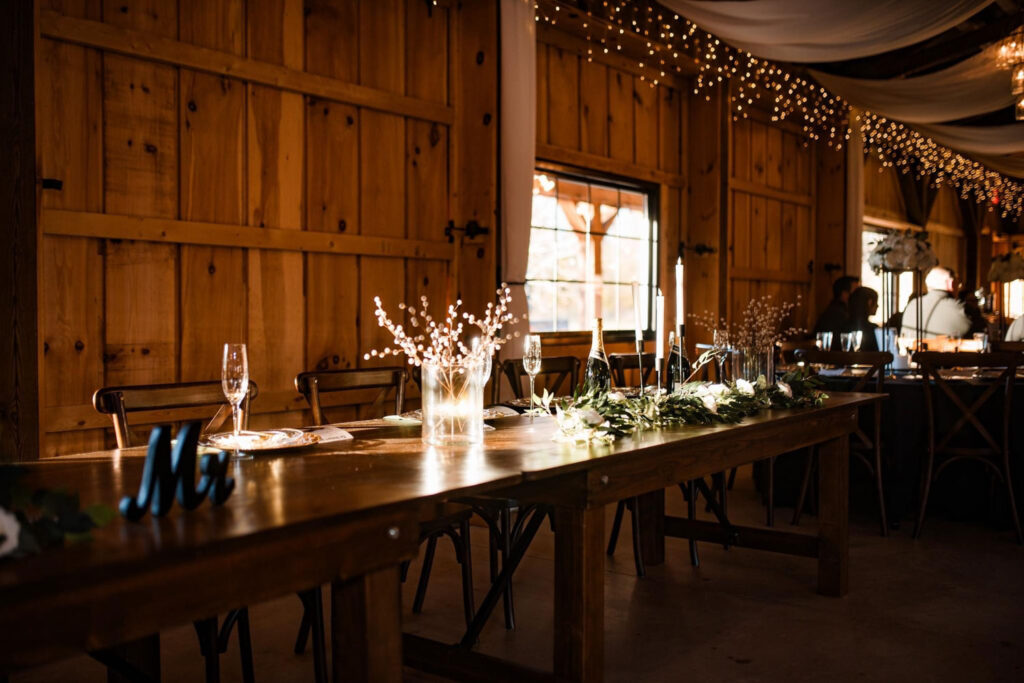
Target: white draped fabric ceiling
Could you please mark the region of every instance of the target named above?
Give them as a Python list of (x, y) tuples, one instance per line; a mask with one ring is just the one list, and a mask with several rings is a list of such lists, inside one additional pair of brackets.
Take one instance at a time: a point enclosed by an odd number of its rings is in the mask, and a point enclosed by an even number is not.
[[(877, 55), (926, 40), (962, 23), (991, 2), (987, 0), (761, 0), (714, 2), (702, 0), (662, 0), (663, 4), (736, 47), (766, 59), (804, 63), (823, 63)], [(1014, 104), (1008, 71), (996, 69), (993, 46), (957, 64), (922, 76), (886, 79), (850, 78), (810, 70), (811, 75), (825, 88), (855, 106), (909, 125), (934, 141), (981, 162), (1001, 174), (1024, 178), (1024, 157), (1012, 156), (1024, 152), (1024, 123), (995, 126), (963, 126), (942, 124), (1003, 109)]]

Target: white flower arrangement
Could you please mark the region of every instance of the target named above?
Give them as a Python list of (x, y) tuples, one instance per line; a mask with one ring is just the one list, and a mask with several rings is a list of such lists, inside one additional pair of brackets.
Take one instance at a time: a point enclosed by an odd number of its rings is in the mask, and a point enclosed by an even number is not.
[(1024, 279), (1024, 255), (1018, 252), (1010, 252), (1010, 253), (995, 257), (992, 262), (988, 274), (988, 280), (991, 282), (1011, 282), (1017, 280)]
[(909, 231), (890, 232), (884, 238), (873, 243), (873, 248), (868, 257), (868, 265), (877, 273), (884, 271), (926, 271), (938, 265), (939, 262), (928, 239), (928, 233), (924, 231), (913, 232)]

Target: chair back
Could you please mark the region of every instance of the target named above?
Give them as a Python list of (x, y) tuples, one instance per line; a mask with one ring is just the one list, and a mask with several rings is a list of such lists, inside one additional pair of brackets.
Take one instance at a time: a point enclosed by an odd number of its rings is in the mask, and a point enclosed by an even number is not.
[(869, 366), (868, 371), (862, 376), (858, 378), (851, 391), (858, 392), (865, 391), (879, 393), (883, 390), (885, 366), (893, 362), (893, 355), (889, 352), (853, 352), (823, 351), (816, 349), (798, 349), (794, 351), (794, 356), (797, 361), (812, 364), (843, 366), (847, 367), (857, 365)]
[[(731, 356), (731, 352), (726, 352), (722, 358), (706, 364), (698, 370), (698, 375), (695, 379), (702, 381), (725, 382), (731, 379), (731, 369), (730, 364)], [(703, 353), (713, 350), (717, 347), (711, 344), (699, 343), (695, 345), (695, 350), (698, 359)]]
[(796, 361), (796, 353), (800, 350), (817, 350), (815, 339), (802, 339), (800, 340), (785, 340), (778, 342), (777, 348), (782, 362), (786, 364), (790, 364)]
[[(543, 357), (540, 372), (536, 375), (545, 379), (545, 386), (550, 393), (557, 395), (567, 382), (566, 393), (571, 393), (579, 383), (581, 360), (573, 356)], [(504, 375), (510, 384), (515, 398), (520, 399), (525, 398), (522, 382), (522, 378), (527, 376), (521, 357), (516, 359), (507, 359), (501, 362), (499, 375)]]
[(296, 389), (306, 400), (311, 409), (314, 425), (325, 425), (325, 421), (320, 394), (327, 393), (376, 389), (380, 390), (373, 402), (374, 406), (381, 406), (389, 391), (394, 390), (394, 414), (401, 414), (404, 408), (405, 389), (408, 373), (404, 367), (383, 367), (374, 368), (303, 372), (296, 376), (295, 383)]
[[(951, 452), (956, 455), (981, 461), (1000, 472), (986, 455), (1003, 455), (1008, 452), (1013, 390), (1017, 368), (1022, 360), (1020, 354), (1012, 352), (977, 353), (973, 352), (917, 352), (912, 360), (920, 366), (929, 428), (929, 445), (933, 452)], [(986, 388), (969, 407), (939, 370), (952, 368), (984, 369), (998, 370), (999, 374), (987, 377), (972, 377), (971, 384)], [(981, 421), (978, 412), (983, 406), (995, 397), (1000, 390), (1003, 396), (1001, 428), (1001, 438), (997, 439)], [(937, 433), (936, 398), (943, 394), (960, 414), (943, 434)], [(980, 449), (963, 449), (950, 447), (951, 440), (970, 423), (988, 446)]]
[[(163, 410), (209, 406), (218, 406), (217, 412), (204, 428), (203, 433), (214, 431), (223, 423), (232, 410), (226, 401), (220, 381), (105, 387), (96, 391), (93, 396), (93, 405), (99, 413), (111, 416), (118, 448), (126, 448), (132, 445), (130, 430), (127, 419), (128, 414), (146, 411)], [(250, 380), (247, 394), (242, 403), (243, 426), (247, 425), (250, 403), (258, 394), (257, 384)]]
[(635, 353), (614, 353), (607, 356), (615, 385), (621, 387), (627, 387), (626, 370), (636, 370), (642, 366), (641, 379), (641, 386), (645, 386), (649, 383), (649, 379), (655, 369), (656, 355), (652, 353), (643, 353), (642, 357)]

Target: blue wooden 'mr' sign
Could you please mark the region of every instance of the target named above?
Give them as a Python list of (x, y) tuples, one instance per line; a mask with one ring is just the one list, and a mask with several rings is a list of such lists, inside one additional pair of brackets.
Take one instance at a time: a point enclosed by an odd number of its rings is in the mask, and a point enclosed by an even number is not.
[(149, 507), (153, 516), (163, 516), (171, 509), (175, 496), (181, 506), (187, 510), (195, 509), (207, 496), (213, 504), (218, 505), (226, 501), (234, 489), (235, 480), (227, 476), (230, 455), (224, 452), (204, 455), (200, 461), (201, 478), (197, 487), (195, 480), (195, 470), (200, 429), (200, 421), (186, 423), (179, 431), (177, 441), (172, 453), (171, 446), (171, 429), (169, 425), (157, 426), (152, 430), (139, 491), (136, 497), (126, 496), (121, 500), (119, 508), (122, 516), (133, 521), (140, 519)]

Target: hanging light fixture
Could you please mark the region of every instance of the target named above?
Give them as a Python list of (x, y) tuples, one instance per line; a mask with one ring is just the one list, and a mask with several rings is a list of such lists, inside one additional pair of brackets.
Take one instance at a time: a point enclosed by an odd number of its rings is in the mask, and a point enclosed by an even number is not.
[(1009, 34), (998, 47), (996, 56), (998, 68), (1005, 69), (1012, 68), (1020, 64), (1024, 63), (1024, 27), (1019, 27)]
[(1024, 64), (1017, 64), (1012, 69), (1011, 83), (1012, 85), (1012, 94), (1016, 96), (1024, 95)]

